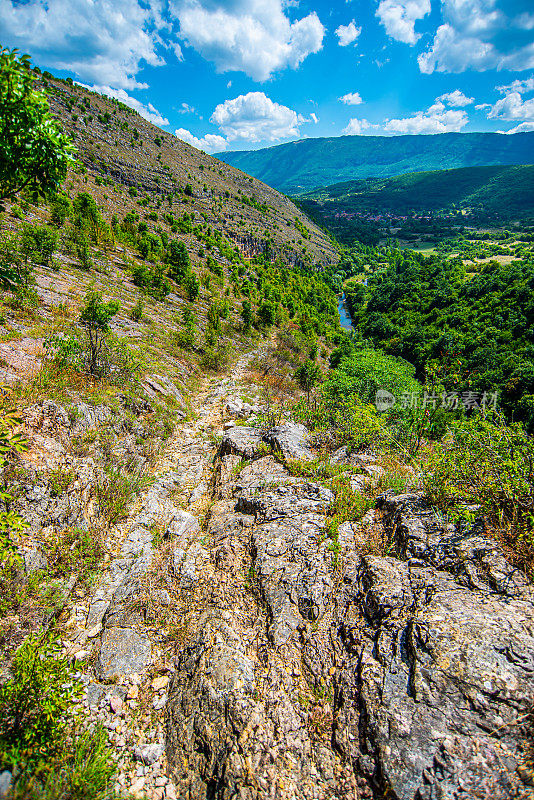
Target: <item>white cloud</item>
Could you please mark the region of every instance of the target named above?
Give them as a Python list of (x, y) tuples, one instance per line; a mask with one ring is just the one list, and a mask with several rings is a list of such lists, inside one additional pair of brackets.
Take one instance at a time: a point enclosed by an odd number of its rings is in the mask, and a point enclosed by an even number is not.
[(319, 118), (317, 116), (314, 112), (311, 112), (310, 117), (312, 121), (316, 124), (319, 122)]
[(157, 51), (161, 40), (157, 32), (166, 26), (161, 17), (158, 0), (152, 0), (141, 6), (134, 0), (96, 0), (30, 0), (25, 2), (2, 0), (0, 4), (0, 26), (3, 41), (31, 53), (36, 62), (49, 68), (70, 71), (85, 82), (117, 87), (128, 90), (147, 87), (146, 83), (139, 83), (135, 77), (145, 63), (155, 67), (165, 63)]
[(504, 85), (496, 87), (497, 91), (504, 94), (512, 91), (520, 93), (520, 94), (527, 93), (534, 91), (534, 77), (522, 80), (516, 79), (512, 83), (508, 85)]
[(240, 139), (252, 142), (265, 141), (273, 141), (300, 136), (299, 125), (305, 122), (304, 118), (293, 110), (273, 101), (262, 92), (250, 92), (217, 105), (210, 119), (211, 122), (217, 124), (229, 141)]
[(361, 27), (356, 27), (354, 19), (347, 25), (341, 25), (336, 29), (335, 33), (338, 38), (339, 45), (344, 47), (349, 45), (357, 40), (361, 32)]
[(454, 90), (454, 91), (440, 95), (436, 100), (437, 101), (453, 107), (464, 107), (473, 103), (474, 103), (474, 98), (466, 96), (464, 93), (459, 90)]
[(387, 120), (384, 126), (384, 130), (389, 133), (408, 134), (430, 134), (450, 132), (459, 132), (469, 122), (466, 112), (462, 110), (445, 109), (445, 105), (438, 101), (425, 111), (420, 111), (410, 117)]
[(207, 134), (203, 137), (201, 139), (196, 137), (189, 131), (183, 128), (175, 129), (175, 136), (196, 148), (210, 154), (216, 152), (224, 151), (228, 146), (228, 142), (221, 136), (214, 134)]
[(425, 17), (431, 10), (430, 0), (382, 0), (379, 5), (376, 14), (385, 28), (388, 35), (398, 41), (414, 45), (421, 36), (415, 33), (414, 25), (416, 21)]
[(373, 126), (365, 119), (352, 118), (349, 122), (347, 126), (342, 130), (342, 133), (348, 135), (357, 135), (361, 134), (365, 130), (375, 126)]
[(471, 69), (481, 71), (492, 69), (524, 70), (534, 68), (534, 43), (525, 43), (525, 31), (529, 26), (531, 14), (514, 14), (514, 8), (526, 4), (527, 0), (442, 0), (443, 24), (438, 27), (432, 45), (418, 57), (420, 71), (429, 75), (435, 71), (456, 73)]
[(487, 115), (489, 119), (498, 119), (519, 122), (516, 126), (507, 131), (499, 131), (503, 133), (514, 133), (530, 131), (534, 130), (534, 98), (524, 101), (519, 91), (512, 91), (507, 94), (490, 107)]
[(180, 108), (176, 110), (180, 114), (190, 114), (188, 113), (194, 114), (196, 113), (196, 109), (192, 106), (185, 102), (182, 102)]
[(521, 123), (513, 128), (506, 131), (502, 130), (498, 131), (498, 133), (512, 134), (517, 133), (534, 131), (534, 121), (526, 121)]
[(462, 72), (469, 68), (482, 71), (492, 68), (496, 65), (497, 55), (496, 51), (492, 44), (473, 37), (460, 37), (452, 26), (445, 24), (438, 28), (431, 48), (418, 56), (418, 61), (421, 73), (431, 74), (435, 71), (444, 72)]
[(157, 126), (169, 125), (169, 120), (163, 117), (160, 113), (151, 103), (145, 105), (135, 98), (130, 96), (122, 89), (115, 89), (109, 86), (97, 86), (99, 85), (88, 86), (84, 84), (79, 84), (91, 90), (116, 99), (138, 112), (143, 118)]
[(363, 101), (360, 94), (357, 92), (352, 93), (348, 93), (340, 97), (339, 100), (343, 103), (347, 105), (360, 105)]
[(289, 66), (295, 68), (310, 54), (321, 50), (325, 30), (315, 11), (293, 22), (284, 14), (285, 4), (279, 0), (171, 0), (171, 7), (180, 24), (180, 38), (188, 45), (194, 48), (206, 59), (213, 62), (219, 72), (234, 70), (244, 72), (257, 82), (266, 80), (275, 72)]

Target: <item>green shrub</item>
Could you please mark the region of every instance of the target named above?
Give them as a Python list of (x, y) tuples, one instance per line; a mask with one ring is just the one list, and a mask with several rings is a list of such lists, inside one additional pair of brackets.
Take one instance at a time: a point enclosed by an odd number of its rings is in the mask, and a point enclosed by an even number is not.
[(207, 346), (202, 356), (201, 361), (201, 365), (204, 369), (217, 372), (227, 366), (229, 358), (228, 348), (221, 346), (215, 347)]
[(65, 195), (59, 194), (50, 202), (51, 218), (53, 223), (59, 227), (63, 225), (72, 212), (72, 206), (68, 197)]
[(130, 318), (137, 322), (141, 321), (143, 314), (143, 302), (139, 299), (136, 303), (132, 308), (130, 312)]
[(58, 756), (65, 743), (70, 717), (81, 695), (81, 687), (73, 679), (72, 669), (65, 657), (61, 657), (61, 645), (59, 640), (45, 634), (35, 633), (28, 636), (16, 653), (11, 664), (12, 677), (0, 687), (0, 769), (8, 769), (17, 775), (29, 769), (45, 769), (52, 759)]
[(116, 766), (110, 756), (110, 750), (108, 737), (104, 729), (99, 725), (95, 728), (86, 730), (77, 735), (66, 757), (51, 765), (49, 770), (42, 777), (36, 776), (25, 777), (20, 781), (15, 790), (13, 800), (113, 800), (116, 796), (112, 788), (116, 771)]
[(191, 273), (186, 276), (184, 283), (184, 287), (187, 293), (189, 301), (193, 301), (198, 298), (200, 291), (200, 283), (196, 275)]
[(448, 433), (439, 444), (433, 448), (425, 467), (425, 487), (433, 503), (444, 509), (459, 508), (465, 504), (480, 504), (485, 513), (499, 523), (508, 522), (521, 526), (530, 532), (534, 526), (534, 443), (519, 423), (507, 425), (501, 420), (491, 421), (476, 413), (470, 419), (462, 419), (452, 424)]
[(55, 229), (45, 225), (39, 226), (40, 225), (25, 224), (22, 233), (21, 246), (23, 253), (32, 261), (48, 266), (53, 253), (57, 246), (58, 238), (58, 233)]

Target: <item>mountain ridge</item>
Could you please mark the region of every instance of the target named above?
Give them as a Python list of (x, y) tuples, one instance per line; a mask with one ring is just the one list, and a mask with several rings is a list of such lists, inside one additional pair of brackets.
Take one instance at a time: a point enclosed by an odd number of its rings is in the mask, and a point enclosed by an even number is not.
[(534, 131), (507, 135), (495, 133), (451, 133), (427, 135), (322, 137), (315, 139), (306, 139), (252, 151), (234, 151), (215, 154), (215, 158), (248, 173), (285, 193), (298, 195), (319, 187), (353, 179), (388, 177), (414, 172), (477, 166), (516, 165), (532, 163), (534, 150)]

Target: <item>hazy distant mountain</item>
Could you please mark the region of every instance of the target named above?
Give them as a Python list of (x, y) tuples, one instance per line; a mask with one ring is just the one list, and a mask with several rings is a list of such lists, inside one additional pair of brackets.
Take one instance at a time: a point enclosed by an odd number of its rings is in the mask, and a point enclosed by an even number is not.
[(216, 157), (288, 194), (301, 194), (320, 186), (325, 186), (343, 181), (373, 177), (388, 177), (407, 173), (475, 166), (530, 164), (534, 162), (534, 132), (507, 135), (494, 133), (454, 133), (387, 137), (379, 136), (349, 136), (307, 139), (253, 151), (240, 151), (220, 153)]

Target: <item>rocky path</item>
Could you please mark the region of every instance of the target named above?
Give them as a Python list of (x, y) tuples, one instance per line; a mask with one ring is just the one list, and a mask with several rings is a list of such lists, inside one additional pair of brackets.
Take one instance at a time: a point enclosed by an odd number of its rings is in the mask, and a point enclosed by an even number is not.
[(106, 570), (92, 594), (72, 607), (67, 648), (81, 664), (90, 663), (81, 675), (87, 686), (85, 704), (92, 719), (103, 722), (115, 747), (120, 770), (118, 785), (132, 795), (157, 800), (176, 798), (176, 791), (166, 776), (163, 723), (169, 677), (173, 668), (170, 658), (176, 628), (169, 630), (171, 618), (179, 625), (184, 592), (187, 597), (209, 555), (202, 529), (204, 518), (212, 499), (214, 457), (221, 437), (227, 403), (236, 400), (242, 392), (241, 381), (253, 353), (242, 357), (228, 377), (208, 379), (193, 400), (196, 416), (179, 426), (169, 440), (154, 469), (154, 483), (137, 499), (126, 522), (110, 533), (107, 549), (111, 551)]
[[(242, 358), (227, 378), (206, 380), (194, 399), (195, 416), (177, 427), (154, 466), (152, 483), (131, 506), (126, 522), (107, 531), (107, 567), (90, 593), (74, 586), (72, 603), (63, 619), (66, 651), (79, 662), (81, 679), (86, 683), (85, 715), (108, 728), (122, 795), (154, 800), (472, 800), (532, 800), (532, 708), (534, 704), (534, 595), (531, 582), (509, 564), (496, 542), (487, 538), (482, 519), (470, 525), (445, 523), (427, 503), (423, 493), (382, 495), (360, 522), (345, 522), (332, 531), (332, 490), (288, 462), (314, 459), (304, 426), (288, 423), (267, 432), (226, 421), (252, 389), (243, 382), (250, 355)], [(73, 463), (78, 477), (63, 497), (53, 498), (45, 484), (25, 487), (24, 508), (33, 530), (55, 521), (59, 532), (80, 523), (82, 514), (95, 517), (95, 465), (88, 456)], [(63, 457), (82, 421), (93, 430), (104, 424), (110, 409), (79, 404), (77, 422), (71, 423), (65, 410), (50, 402), (27, 412), (36, 419), (34, 441)], [(339, 449), (330, 459), (349, 468), (355, 491), (376, 479), (378, 466), (373, 455)], [(118, 429), (119, 446), (125, 451), (127, 441)]]

